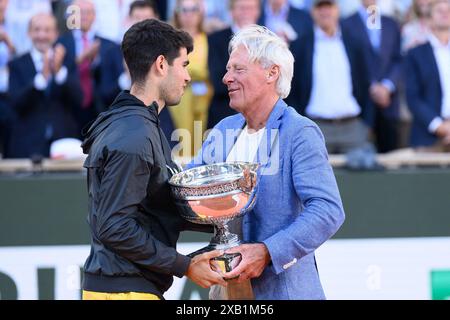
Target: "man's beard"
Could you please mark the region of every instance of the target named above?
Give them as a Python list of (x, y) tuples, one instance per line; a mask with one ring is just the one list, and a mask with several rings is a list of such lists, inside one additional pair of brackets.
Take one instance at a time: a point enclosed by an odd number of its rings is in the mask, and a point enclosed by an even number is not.
[(174, 91), (169, 87), (162, 87), (161, 92), (161, 97), (164, 102), (165, 102), (165, 106), (174, 106), (179, 104), (181, 100), (181, 96), (175, 96)]

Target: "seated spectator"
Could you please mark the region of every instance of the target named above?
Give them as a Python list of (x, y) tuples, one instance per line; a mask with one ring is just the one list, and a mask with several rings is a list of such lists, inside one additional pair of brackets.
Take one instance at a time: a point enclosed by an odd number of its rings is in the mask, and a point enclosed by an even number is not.
[(413, 147), (429, 147), (435, 150), (449, 149), (450, 143), (450, 0), (432, 0), (431, 5), (431, 32), (428, 42), (409, 51), (406, 60), (406, 91), (408, 104), (413, 115), (413, 122), (411, 136), (411, 143)]
[(51, 142), (58, 139), (77, 136), (77, 128), (72, 111), (79, 107), (81, 94), (78, 79), (68, 73), (68, 68), (64, 63), (66, 51), (62, 45), (53, 46), (57, 39), (57, 26), (56, 19), (50, 14), (38, 14), (29, 21), (29, 36), (33, 46), (31, 51), (11, 61), (9, 65), (10, 74), (9, 85), (12, 109), (14, 110), (16, 118), (12, 126), (8, 156), (14, 158), (28, 158), (36, 155), (48, 157)]
[(352, 39), (345, 29), (341, 28), (339, 24), (339, 9), (335, 0), (315, 0), (313, 5), (312, 14), (315, 25), (314, 32), (304, 36), (292, 44), (292, 51), (296, 60), (291, 94), (287, 99), (288, 104), (300, 107), (297, 111), (315, 121), (321, 129), (325, 137), (328, 153), (347, 153), (357, 149), (372, 149), (369, 140), (369, 128), (373, 127), (374, 115), (373, 108), (368, 100), (368, 90), (370, 83), (370, 76), (367, 60), (368, 55), (362, 47)]

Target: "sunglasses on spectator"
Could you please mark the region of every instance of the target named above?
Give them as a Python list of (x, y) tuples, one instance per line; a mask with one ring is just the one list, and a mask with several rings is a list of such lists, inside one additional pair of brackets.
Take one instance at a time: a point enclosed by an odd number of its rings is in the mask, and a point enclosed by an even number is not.
[(178, 10), (179, 13), (195, 13), (200, 11), (200, 6), (196, 5), (197, 6), (185, 7), (180, 7)]

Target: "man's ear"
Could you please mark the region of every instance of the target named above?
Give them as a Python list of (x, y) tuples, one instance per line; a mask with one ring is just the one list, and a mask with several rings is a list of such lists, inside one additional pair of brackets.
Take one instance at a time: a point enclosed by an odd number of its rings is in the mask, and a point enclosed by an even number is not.
[(167, 61), (163, 55), (159, 55), (156, 59), (154, 64), (155, 70), (158, 75), (164, 75), (167, 71)]
[(279, 77), (280, 73), (280, 67), (277, 65), (273, 65), (269, 68), (267, 76), (267, 83), (272, 83), (277, 81)]

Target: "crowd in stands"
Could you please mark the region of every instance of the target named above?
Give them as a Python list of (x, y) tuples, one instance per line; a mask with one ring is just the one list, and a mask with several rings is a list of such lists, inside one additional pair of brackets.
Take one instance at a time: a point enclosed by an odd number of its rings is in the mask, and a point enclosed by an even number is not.
[(129, 26), (146, 19), (162, 19), (189, 33), (194, 38), (194, 50), (190, 55), (189, 71), (192, 79), (179, 105), (163, 109), (160, 115), (161, 127), (174, 148), (181, 142), (183, 156), (192, 156), (200, 147), (206, 131), (234, 112), (228, 105), (228, 90), (222, 81), (229, 55), (228, 44), (234, 33), (250, 24), (263, 25), (276, 33), (288, 43), (295, 58), (295, 67), (291, 93), (285, 100), (301, 114), (314, 120), (323, 132), (329, 153), (346, 154), (360, 149), (379, 154), (409, 147), (427, 151), (450, 152), (450, 0), (237, 0), (220, 1), (212, 0), (73, 0), (0, 0), (0, 158), (30, 158), (34, 156), (51, 157), (51, 144), (65, 138), (82, 139), (82, 133), (96, 117), (110, 105), (120, 91), (130, 89), (131, 81), (121, 50), (121, 41)]

